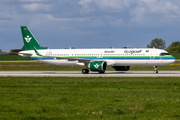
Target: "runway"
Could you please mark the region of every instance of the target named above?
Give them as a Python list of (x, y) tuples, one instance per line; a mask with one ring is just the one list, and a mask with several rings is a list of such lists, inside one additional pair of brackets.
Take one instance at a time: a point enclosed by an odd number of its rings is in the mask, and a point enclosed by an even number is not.
[(14, 77), (180, 77), (180, 71), (159, 71), (159, 73), (158, 74), (154, 74), (153, 71), (128, 71), (124, 72), (112, 71), (106, 71), (106, 73), (104, 74), (100, 74), (97, 72), (91, 72), (88, 74), (82, 74), (81, 71), (0, 71), (0, 76), (3, 77), (11, 76)]

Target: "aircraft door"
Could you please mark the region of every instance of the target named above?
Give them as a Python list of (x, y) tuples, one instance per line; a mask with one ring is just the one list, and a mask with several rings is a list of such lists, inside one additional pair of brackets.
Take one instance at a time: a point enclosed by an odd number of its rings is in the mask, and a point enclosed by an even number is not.
[(99, 52), (97, 55), (97, 58), (103, 58), (103, 54)]
[(150, 50), (150, 59), (153, 60), (155, 59), (155, 50)]
[(153, 49), (151, 50), (149, 50), (149, 54), (150, 58), (147, 62), (147, 64), (152, 64), (153, 65), (155, 61), (154, 62), (155, 58), (155, 50)]

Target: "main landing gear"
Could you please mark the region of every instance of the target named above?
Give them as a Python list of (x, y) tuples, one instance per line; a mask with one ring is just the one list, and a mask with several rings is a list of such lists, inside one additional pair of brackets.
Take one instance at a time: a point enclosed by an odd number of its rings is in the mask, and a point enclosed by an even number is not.
[(82, 72), (84, 74), (88, 74), (89, 72), (89, 70), (87, 69), (83, 69)]
[(154, 70), (153, 73), (157, 74), (158, 73), (157, 66), (153, 66)]
[(87, 62), (85, 65), (85, 69), (82, 70), (82, 74), (88, 74), (89, 72), (88, 68), (87, 70), (88, 66), (87, 68), (88, 64)]

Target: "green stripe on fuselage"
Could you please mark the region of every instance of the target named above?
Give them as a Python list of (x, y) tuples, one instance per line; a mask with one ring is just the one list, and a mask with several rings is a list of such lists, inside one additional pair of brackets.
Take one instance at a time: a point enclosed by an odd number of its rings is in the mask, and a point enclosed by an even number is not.
[[(175, 58), (172, 56), (101, 56), (103, 57), (95, 56), (55, 56), (58, 57), (72, 58)], [(39, 56), (31, 56), (31, 58), (39, 58)], [(40, 58), (49, 58), (51, 57), (47, 57), (43, 56)]]

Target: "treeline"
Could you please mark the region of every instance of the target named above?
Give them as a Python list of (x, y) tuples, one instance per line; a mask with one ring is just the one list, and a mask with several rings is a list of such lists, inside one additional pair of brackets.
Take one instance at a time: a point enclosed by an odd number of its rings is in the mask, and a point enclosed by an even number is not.
[[(167, 52), (172, 54), (173, 53), (180, 53), (180, 41), (178, 41), (172, 42), (166, 49), (166, 44), (165, 40), (164, 40), (161, 38), (156, 38), (152, 40), (151, 41), (148, 45), (147, 43), (147, 48), (157, 48), (166, 50)], [(0, 48), (0, 55), (9, 54), (7, 55), (12, 54), (10, 55), (18, 54), (19, 51), (21, 51), (25, 50), (24, 46), (20, 49), (12, 49), (8, 52), (7, 53), (2, 51)], [(72, 47), (71, 49), (75, 49), (77, 48)], [(46, 49), (48, 48), (46, 47), (42, 47)], [(71, 48), (64, 48), (66, 49), (70, 49)], [(122, 48), (126, 48), (128, 47), (124, 47)]]
[(180, 53), (180, 41), (178, 41), (172, 42), (166, 49), (166, 44), (165, 40), (164, 40), (160, 38), (161, 39), (157, 38), (155, 39), (154, 39), (149, 43), (151, 44), (147, 44), (147, 48), (153, 48), (154, 47), (155, 48), (164, 49), (169, 53)]
[(11, 55), (3, 54), (5, 55), (0, 55), (0, 61), (14, 61), (27, 60), (31, 60), (31, 59), (17, 55)]
[[(26, 50), (25, 49), (25, 47), (23, 45), (21, 49), (12, 49), (8, 52), (2, 52), (1, 48), (0, 51), (0, 55), (17, 55), (18, 53), (18, 52)], [(48, 49), (48, 47), (44, 47), (42, 48)]]
[(166, 50), (167, 51), (170, 53), (180, 53), (180, 42), (178, 41), (174, 42), (172, 42), (171, 45), (168, 46)]

